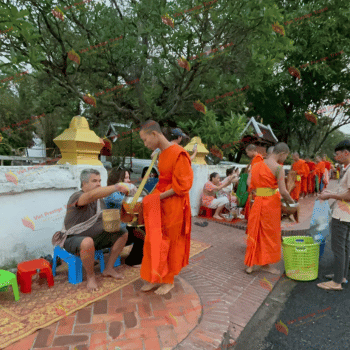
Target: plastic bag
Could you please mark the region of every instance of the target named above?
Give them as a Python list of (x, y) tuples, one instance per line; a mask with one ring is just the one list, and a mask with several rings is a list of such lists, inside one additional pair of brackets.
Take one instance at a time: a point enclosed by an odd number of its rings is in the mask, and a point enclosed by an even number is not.
[(316, 199), (312, 215), (310, 222), (310, 233), (314, 238), (317, 234), (321, 234), (324, 238), (329, 235), (330, 231), (330, 222), (332, 218), (332, 211), (329, 205), (329, 201), (321, 201)]

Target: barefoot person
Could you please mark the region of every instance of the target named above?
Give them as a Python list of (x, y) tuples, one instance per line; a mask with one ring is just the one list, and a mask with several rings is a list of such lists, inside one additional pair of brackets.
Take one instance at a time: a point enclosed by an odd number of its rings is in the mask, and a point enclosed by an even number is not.
[(220, 220), (225, 220), (220, 215), (223, 209), (226, 205), (230, 204), (230, 201), (228, 197), (224, 196), (218, 197), (220, 198), (215, 198), (216, 194), (223, 188), (229, 186), (231, 183), (239, 181), (236, 173), (231, 173), (233, 174), (229, 176), (222, 182), (220, 182), (220, 175), (215, 172), (209, 175), (209, 180), (204, 186), (201, 201), (202, 199), (202, 205), (212, 209), (216, 209), (213, 218)]
[(350, 243), (349, 239), (350, 227), (350, 173), (349, 169), (350, 161), (350, 140), (344, 140), (335, 147), (335, 160), (344, 165), (345, 174), (340, 181), (336, 192), (331, 192), (327, 190), (324, 191), (317, 197), (322, 200), (335, 199), (336, 202), (332, 217), (331, 226), (331, 245), (334, 256), (333, 274), (325, 276), (325, 277), (333, 280), (317, 284), (318, 287), (327, 290), (342, 290), (342, 283), (346, 283), (348, 278), (349, 266)]
[(190, 248), (191, 224), (191, 211), (189, 195), (193, 180), (193, 174), (189, 154), (179, 145), (170, 143), (163, 134), (158, 123), (151, 120), (141, 126), (140, 136), (146, 147), (152, 150), (161, 149), (158, 163), (159, 175), (159, 181), (154, 191), (143, 199), (143, 211), (146, 233), (141, 270), (141, 278), (148, 282), (140, 290), (147, 291), (157, 287), (156, 294), (163, 295), (169, 292), (174, 286), (174, 276), (179, 274), (182, 268), (188, 265)]
[(294, 203), (285, 186), (285, 173), (283, 167), (277, 163), (280, 161), (284, 162), (288, 155), (289, 149), (285, 143), (279, 143), (274, 146), (273, 154), (267, 159), (254, 165), (250, 174), (251, 186), (256, 192), (255, 200), (252, 206), (249, 218), (247, 230), (247, 246), (245, 258), (246, 272), (251, 273), (255, 270), (254, 265), (262, 269), (271, 273), (278, 274), (278, 270), (268, 265), (276, 263), (281, 259), (281, 196), (289, 203)]
[[(86, 169), (81, 172), (80, 178), (81, 182), (81, 190), (72, 194), (68, 201), (66, 215), (64, 221), (65, 228), (68, 232), (66, 238), (62, 243), (65, 250), (72, 254), (79, 255), (87, 274), (87, 288), (90, 290), (98, 290), (94, 269), (94, 260), (95, 250), (100, 250), (106, 248), (111, 248), (109, 259), (106, 267), (102, 274), (104, 276), (110, 276), (121, 280), (124, 276), (115, 271), (113, 267), (116, 260), (124, 247), (128, 237), (127, 230), (124, 228), (117, 232), (109, 233), (103, 231), (102, 212), (92, 226), (88, 225), (86, 230), (76, 234), (70, 234), (70, 232), (76, 225), (85, 223), (97, 213), (98, 205), (98, 201), (116, 191), (125, 193), (129, 191), (123, 186), (117, 184), (112, 186), (101, 187), (101, 180), (100, 173), (94, 169)], [(100, 206), (102, 209), (106, 208), (104, 202), (100, 201)]]

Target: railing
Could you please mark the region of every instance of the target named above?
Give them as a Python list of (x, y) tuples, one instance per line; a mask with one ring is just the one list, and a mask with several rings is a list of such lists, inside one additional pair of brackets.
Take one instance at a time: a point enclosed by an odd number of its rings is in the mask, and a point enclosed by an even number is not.
[(41, 161), (45, 161), (44, 162), (43, 166), (45, 163), (49, 163), (53, 161), (57, 161), (61, 158), (52, 159), (54, 158), (40, 157), (31, 157), (11, 156), (4, 156), (0, 155), (1, 166), (4, 166), (4, 160), (8, 160), (11, 161), (11, 166), (12, 166), (14, 161), (21, 161), (26, 164), (33, 164), (34, 162), (36, 163)]

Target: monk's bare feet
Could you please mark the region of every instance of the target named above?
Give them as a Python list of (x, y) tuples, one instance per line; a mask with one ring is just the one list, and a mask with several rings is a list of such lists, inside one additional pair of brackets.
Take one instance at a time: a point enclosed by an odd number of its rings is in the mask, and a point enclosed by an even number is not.
[(258, 266), (254, 266), (256, 265), (249, 267), (245, 270), (247, 272), (245, 273), (251, 274), (253, 272), (258, 271), (260, 267)]
[(158, 288), (155, 292), (155, 294), (159, 295), (163, 295), (167, 294), (170, 290), (174, 288), (174, 284), (164, 284)]
[(157, 283), (152, 283), (148, 282), (141, 288), (141, 292), (142, 291), (144, 292), (149, 291), (154, 288), (159, 286), (161, 284)]
[(261, 267), (261, 270), (268, 272), (272, 274), (278, 275), (279, 273), (280, 275), (280, 271), (275, 268), (270, 266), (271, 265), (265, 265)]
[(95, 276), (91, 276), (93, 277), (87, 277), (87, 289), (92, 292), (94, 291), (98, 291), (99, 290), (96, 280)]
[(141, 264), (137, 264), (139, 265), (133, 265), (132, 267), (136, 268), (140, 268), (141, 266)]
[(213, 218), (220, 220), (224, 220), (224, 218), (223, 218), (218, 215), (214, 215)]
[(113, 269), (105, 269), (102, 273), (103, 276), (106, 277), (114, 277), (116, 279), (124, 279), (125, 276), (121, 273), (119, 273), (112, 268)]

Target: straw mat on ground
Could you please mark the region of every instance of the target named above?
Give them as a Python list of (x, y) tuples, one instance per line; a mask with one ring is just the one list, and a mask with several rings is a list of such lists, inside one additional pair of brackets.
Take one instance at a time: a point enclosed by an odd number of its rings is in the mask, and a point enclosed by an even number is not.
[[(119, 281), (112, 278), (103, 278), (100, 273), (97, 273), (97, 280), (100, 286), (100, 290), (96, 292), (88, 292), (86, 286), (86, 279), (85, 275), (82, 283), (74, 285), (68, 283), (68, 274), (67, 265), (64, 264), (57, 269), (57, 273), (55, 279), (55, 284), (52, 288), (48, 288), (47, 283), (45, 279), (39, 279), (33, 280), (32, 287), (32, 292), (29, 294), (21, 294), (19, 302), (15, 302), (13, 296), (11, 286), (7, 292), (0, 292), (0, 348), (3, 348), (33, 333), (37, 330), (46, 327), (98, 300), (99, 300), (133, 282), (140, 278), (140, 268), (134, 268), (123, 265), (120, 270), (124, 272), (125, 278)], [(210, 247), (210, 245), (197, 241), (191, 240), (191, 247), (190, 256), (192, 257)], [(96, 271), (100, 268), (96, 265)]]

